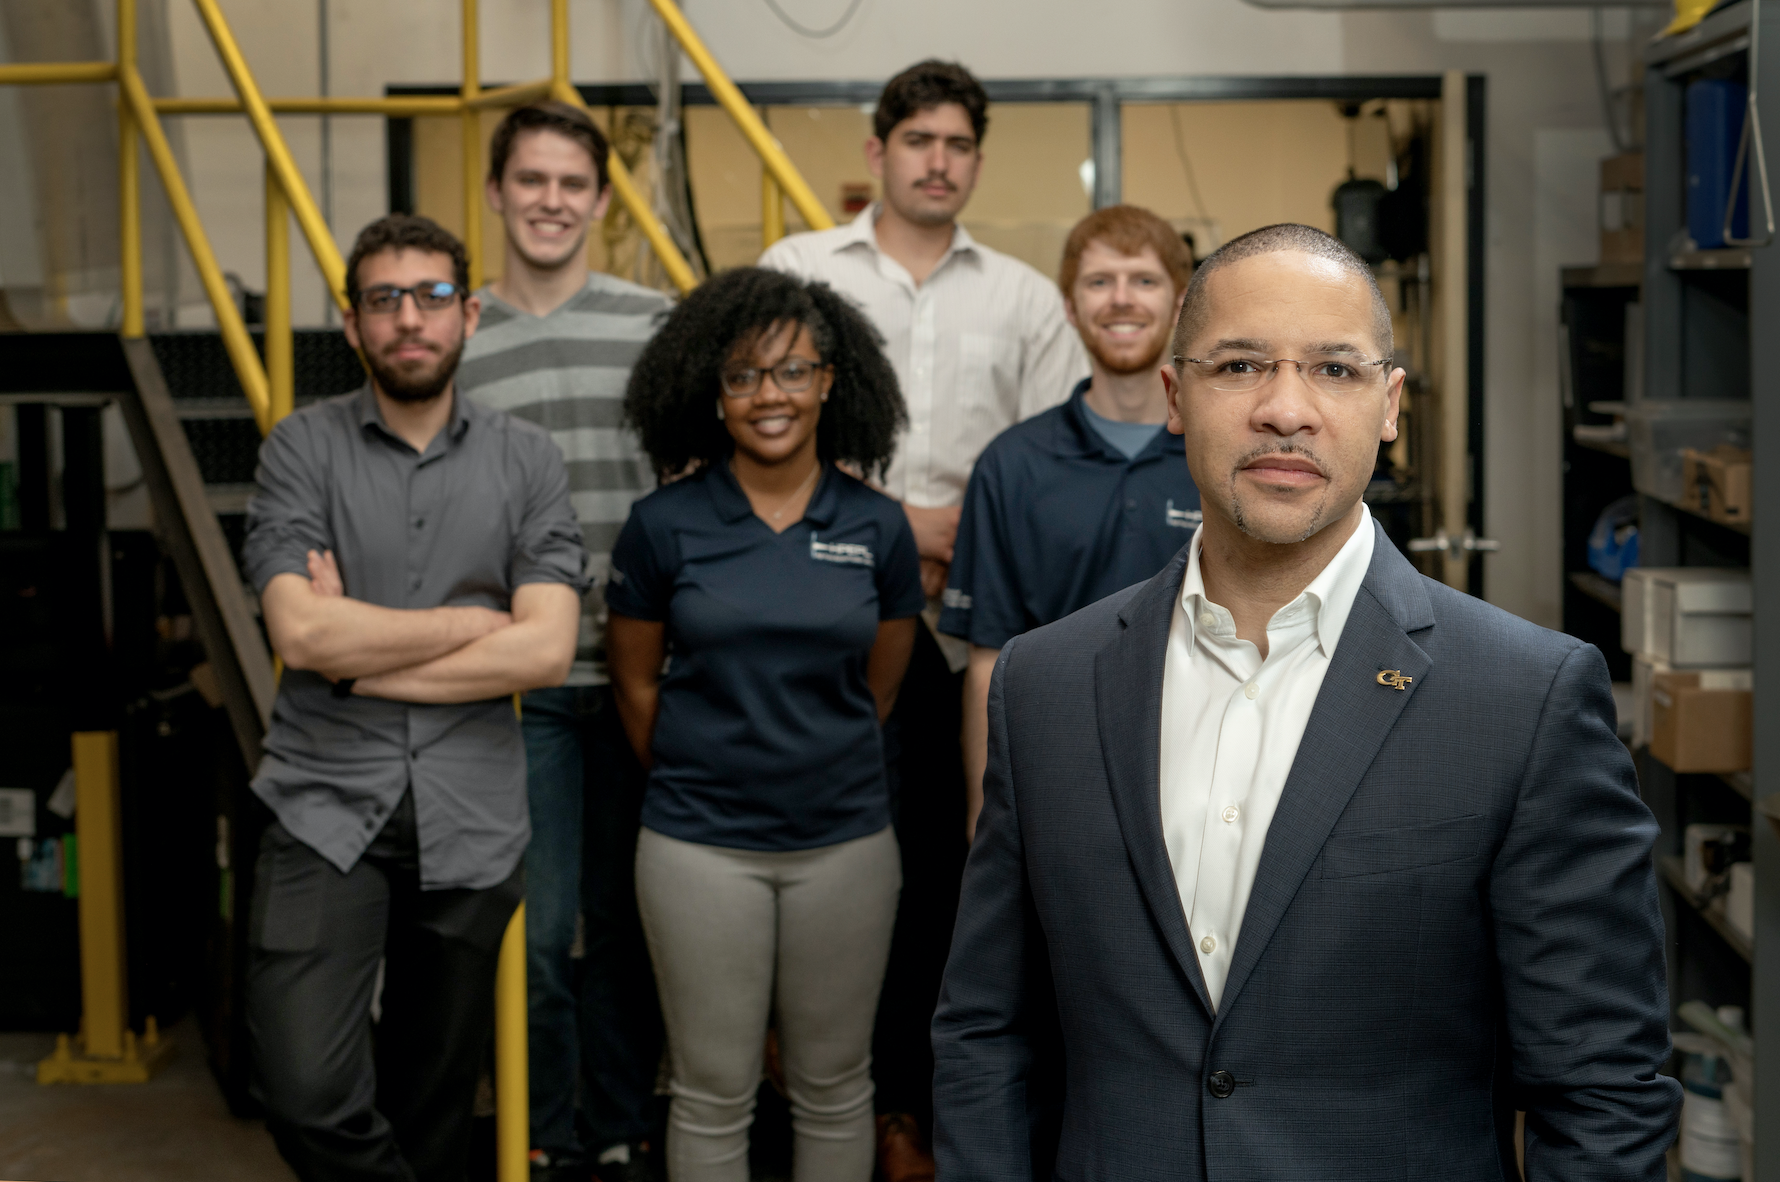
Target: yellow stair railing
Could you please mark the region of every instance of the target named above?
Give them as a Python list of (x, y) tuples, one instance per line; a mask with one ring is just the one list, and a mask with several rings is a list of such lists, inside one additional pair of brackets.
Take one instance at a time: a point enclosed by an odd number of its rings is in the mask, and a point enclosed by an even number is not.
[[(474, 287), (482, 283), (481, 235), (482, 181), (479, 112), (549, 97), (586, 107), (570, 78), (568, 0), (551, 0), (551, 73), (545, 79), (489, 90), (479, 87), (479, 0), (461, 0), (463, 80), (457, 97), (264, 97), (216, 0), (192, 0), (235, 91), (234, 97), (152, 97), (138, 72), (136, 0), (116, 0), (117, 61), (0, 64), (0, 86), (115, 82), (119, 92), (118, 173), (122, 336), (145, 337), (141, 220), (140, 148), (146, 147), (215, 317), (222, 344), (263, 435), (294, 408), (294, 376), (289, 219), (294, 217), (335, 303), (345, 309), (344, 259), (277, 126), (273, 114), (459, 115), (463, 122), (465, 245)], [(233, 299), (160, 120), (163, 115), (245, 114), (265, 155), (266, 294), (263, 360)], [(812, 230), (835, 224), (795, 166), (672, 0), (649, 1), (762, 163), (763, 238), (768, 245), (785, 233), (783, 202), (787, 198)], [(521, 903), (504, 938), (497, 975), (497, 1159), (500, 1182), (525, 1182), (529, 1177), (524, 908)], [(91, 937), (116, 955), (95, 956), (83, 1000), (90, 1029), (85, 1052), (107, 1062), (120, 1039), (134, 1054), (134, 1036), (111, 1015), (123, 994), (121, 940), (113, 922), (90, 921), (82, 905), (83, 945)], [(676, 286), (684, 293), (697, 284), (696, 275), (615, 151), (607, 159), (612, 188)], [(115, 736), (78, 736), (76, 748), (83, 792), (115, 783)], [(80, 874), (97, 898), (108, 897), (118, 879), (116, 841), (83, 844)], [(53, 1078), (124, 1078), (114, 1072), (69, 1069), (65, 1044)]]

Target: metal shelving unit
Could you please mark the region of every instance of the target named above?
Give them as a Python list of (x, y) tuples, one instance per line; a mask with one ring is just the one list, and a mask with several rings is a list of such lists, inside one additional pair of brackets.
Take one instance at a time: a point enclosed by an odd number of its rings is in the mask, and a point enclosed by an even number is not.
[[(1686, 225), (1685, 90), (1701, 75), (1742, 78), (1767, 95), (1780, 94), (1780, 5), (1743, 0), (1713, 13), (1688, 32), (1652, 43), (1645, 53), (1645, 262), (1641, 278), (1643, 393), (1649, 399), (1751, 398), (1756, 513), (1750, 527), (1734, 529), (1649, 496), (1640, 496), (1640, 561), (1647, 566), (1749, 566), (1755, 583), (1755, 718), (1771, 717), (1780, 698), (1780, 580), (1780, 335), (1780, 245), (1670, 253), (1677, 231)], [(1642, 751), (1637, 758), (1644, 796), (1664, 827), (1657, 854), (1668, 942), (1671, 1004), (1693, 1000), (1746, 1006), (1756, 1042), (1755, 1128), (1757, 1182), (1780, 1182), (1780, 826), (1767, 823), (1767, 809), (1780, 816), (1780, 727), (1755, 727), (1753, 772), (1729, 776), (1677, 775)], [(1679, 864), (1684, 826), (1708, 821), (1751, 824), (1756, 890), (1754, 940), (1749, 940), (1725, 921), (1721, 900), (1701, 899), (1688, 888)], [(1760, 181), (1751, 168), (1748, 178), (1752, 234), (1761, 228)], [(1750, 63), (1751, 20), (1760, 11), (1757, 42), (1776, 47)], [(1780, 134), (1763, 136), (1767, 157), (1780, 163)], [(1780, 132), (1780, 113), (1769, 120)]]

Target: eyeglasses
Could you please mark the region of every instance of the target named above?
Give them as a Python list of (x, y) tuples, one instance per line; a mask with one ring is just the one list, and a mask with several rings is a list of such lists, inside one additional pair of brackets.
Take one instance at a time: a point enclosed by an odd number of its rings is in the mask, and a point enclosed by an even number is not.
[(790, 358), (769, 369), (743, 368), (726, 371), (722, 377), (723, 392), (731, 398), (750, 397), (758, 392), (765, 376), (770, 373), (777, 388), (784, 393), (801, 393), (810, 387), (817, 372), (827, 366), (801, 358)]
[(390, 285), (380, 285), (366, 289), (359, 294), (359, 307), (366, 312), (379, 315), (392, 314), (399, 311), (404, 297), (412, 295), (418, 309), (424, 312), (440, 310), (452, 304), (464, 293), (455, 283), (440, 281), (420, 283), (407, 288)]
[(1211, 389), (1226, 392), (1250, 392), (1265, 384), (1286, 364), (1294, 365), (1303, 379), (1320, 391), (1333, 394), (1352, 393), (1369, 387), (1392, 359), (1366, 360), (1335, 354), (1298, 359), (1266, 359), (1242, 356), (1223, 358), (1199, 359), (1175, 356), (1176, 364), (1191, 366), (1196, 377)]

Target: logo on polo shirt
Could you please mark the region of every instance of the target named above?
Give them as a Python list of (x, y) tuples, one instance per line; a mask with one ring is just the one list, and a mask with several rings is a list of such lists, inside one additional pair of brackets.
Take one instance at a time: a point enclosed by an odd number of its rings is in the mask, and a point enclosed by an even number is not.
[(1195, 509), (1176, 509), (1171, 498), (1166, 503), (1165, 518), (1166, 526), (1187, 529), (1195, 529), (1202, 523), (1202, 511)]
[(958, 588), (947, 587), (943, 592), (942, 603), (945, 608), (969, 611), (972, 607), (972, 597)]
[(810, 542), (810, 556), (813, 560), (870, 567), (875, 566), (875, 558), (869, 547), (856, 543), (824, 543), (818, 540), (818, 535), (812, 530)]

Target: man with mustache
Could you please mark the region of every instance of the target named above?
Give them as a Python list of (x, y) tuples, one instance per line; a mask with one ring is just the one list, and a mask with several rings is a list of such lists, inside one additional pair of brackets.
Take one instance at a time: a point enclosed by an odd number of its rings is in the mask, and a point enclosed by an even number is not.
[(1183, 239), (1161, 218), (1135, 206), (1117, 205), (1095, 211), (1076, 225), (1066, 240), (1059, 277), (1067, 315), (1091, 358), (1092, 375), (1077, 384), (1068, 402), (1006, 430), (980, 457), (970, 477), (939, 628), (971, 644), (965, 680), (964, 753), (970, 804), (965, 825), (972, 834), (980, 807), (987, 738), (987, 692), (996, 657), (1008, 640), (1154, 575), (1184, 545), (1200, 522), (1199, 496), (1183, 463), (1181, 439), (1162, 430), (1167, 416), (1166, 392), (1159, 369), (1193, 265)]
[[(524, 886), (520, 860), (528, 839), (524, 751), (511, 695), (564, 680), (574, 656), (585, 556), (560, 453), (542, 429), (456, 396), (453, 374), (478, 317), (461, 243), (429, 220), (394, 214), (365, 227), (347, 263), (346, 339), (363, 353), (371, 378), (362, 389), (295, 411), (263, 443), (244, 554), (245, 573), (258, 590), (269, 637), (285, 665), (253, 790), (273, 812), (255, 868), (246, 995), (255, 1089), (278, 1147), (299, 1177), (443, 1181), (463, 1178), (476, 1082), (491, 1027), (496, 953)], [(380, 1017), (372, 1040), (373, 1000), (381, 982)]]
[(991, 680), (985, 797), (935, 1029), (939, 1177), (952, 1180), (1033, 1178), (1442, 1180), (1492, 1182), (1515, 1176), (1514, 1113), (1524, 1110), (1526, 1179), (1664, 1179), (1680, 1086), (1660, 1073), (1670, 1053), (1662, 932), (1650, 855), (1657, 830), (1616, 729), (1607, 670), (1600, 652), (1420, 576), (1370, 519), (1361, 498), (1381, 443), (1394, 439), (1404, 372), (1393, 367), (1390, 315), (1366, 263), (1322, 230), (1281, 224), (1235, 238), (1203, 263), (1189, 285), (1162, 378), (1205, 513), (1193, 542), (1153, 579), (1006, 644)]
[(889, 80), (879, 99), (864, 156), (883, 196), (846, 227), (789, 236), (762, 254), (760, 265), (826, 283), (859, 303), (881, 333), (910, 417), (885, 478), (885, 490), (903, 504), (915, 533), (929, 605), (886, 736), (903, 860), (903, 894), (873, 1049), (884, 1138), (880, 1159), (889, 1182), (931, 1175), (918, 1132), (930, 1107), (931, 1071), (926, 1035), (951, 935), (964, 854), (963, 823), (967, 808), (960, 740), (962, 689), (969, 648), (956, 638), (935, 633), (966, 487), (979, 453), (1000, 431), (1062, 402), (1088, 368), (1055, 287), (1031, 266), (976, 242), (957, 221), (981, 175), (988, 100), (982, 85), (961, 65), (927, 59)]

